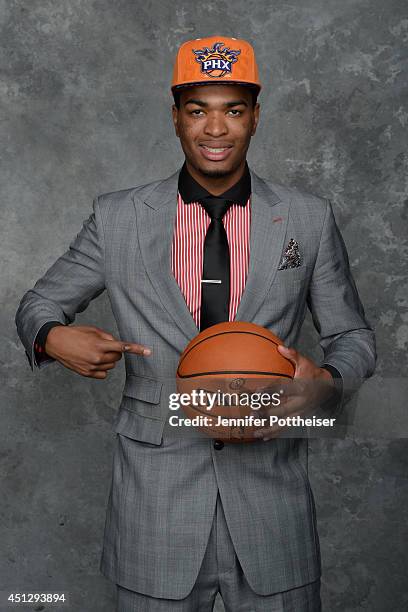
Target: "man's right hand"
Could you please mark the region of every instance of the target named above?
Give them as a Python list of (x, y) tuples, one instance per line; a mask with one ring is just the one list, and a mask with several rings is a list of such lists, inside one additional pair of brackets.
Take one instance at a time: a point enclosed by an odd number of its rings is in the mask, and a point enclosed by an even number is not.
[(151, 355), (151, 349), (139, 344), (117, 340), (114, 336), (94, 326), (75, 326), (59, 325), (52, 328), (48, 333), (45, 346), (45, 352), (66, 367), (83, 376), (101, 379), (106, 378), (109, 370), (115, 367), (117, 361), (121, 360), (123, 351), (143, 356)]

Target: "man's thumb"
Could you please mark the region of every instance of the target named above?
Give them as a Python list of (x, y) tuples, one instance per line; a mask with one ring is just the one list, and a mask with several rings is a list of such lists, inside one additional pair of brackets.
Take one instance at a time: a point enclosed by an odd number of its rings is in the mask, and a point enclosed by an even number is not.
[(294, 360), (296, 356), (296, 352), (295, 350), (290, 348), (283, 345), (278, 345), (278, 351), (285, 357), (291, 360)]

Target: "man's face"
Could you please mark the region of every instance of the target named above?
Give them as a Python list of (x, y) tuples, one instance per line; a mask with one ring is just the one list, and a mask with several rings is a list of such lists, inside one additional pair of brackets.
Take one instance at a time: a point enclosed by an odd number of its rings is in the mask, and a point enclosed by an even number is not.
[(208, 177), (223, 177), (234, 173), (244, 162), (251, 138), (255, 133), (259, 117), (259, 102), (253, 108), (251, 93), (247, 87), (236, 85), (206, 85), (190, 87), (182, 92), (180, 98), (180, 110), (174, 104), (172, 108), (174, 125), (187, 161), (198, 173)]

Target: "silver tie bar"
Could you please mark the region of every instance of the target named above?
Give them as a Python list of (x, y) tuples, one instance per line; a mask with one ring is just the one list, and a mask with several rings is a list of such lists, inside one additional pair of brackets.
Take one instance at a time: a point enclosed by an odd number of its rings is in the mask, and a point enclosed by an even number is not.
[(201, 279), (201, 283), (217, 284), (221, 284), (222, 282), (222, 280), (215, 280), (205, 279)]

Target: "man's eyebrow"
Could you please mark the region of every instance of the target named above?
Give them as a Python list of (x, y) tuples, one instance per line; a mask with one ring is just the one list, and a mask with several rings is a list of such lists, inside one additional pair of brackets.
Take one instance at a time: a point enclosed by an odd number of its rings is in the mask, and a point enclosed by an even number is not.
[(230, 107), (238, 105), (243, 105), (248, 106), (248, 103), (243, 99), (233, 101), (225, 103), (227, 107)]
[(184, 105), (191, 104), (195, 104), (199, 106), (205, 107), (209, 105), (206, 102), (196, 99), (189, 98), (184, 104)]
[[(225, 103), (225, 106), (228, 108), (239, 105), (243, 105), (248, 106), (248, 104), (246, 100), (242, 99), (237, 99), (239, 100), (230, 101)], [(188, 104), (195, 104), (202, 107), (207, 107), (208, 103), (198, 99), (194, 99), (190, 98), (184, 103), (185, 107)]]

